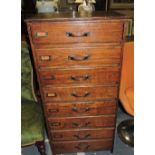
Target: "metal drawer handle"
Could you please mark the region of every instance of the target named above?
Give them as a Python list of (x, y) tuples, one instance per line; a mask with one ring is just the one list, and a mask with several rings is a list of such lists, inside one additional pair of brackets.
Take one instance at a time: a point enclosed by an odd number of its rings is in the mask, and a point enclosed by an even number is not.
[(79, 95), (75, 92), (74, 92), (70, 94), (72, 95), (71, 96), (79, 98), (77, 97), (86, 97), (90, 95), (90, 93), (89, 92), (85, 92), (83, 95)]
[(86, 139), (92, 136), (90, 135), (92, 134), (88, 134), (83, 137), (78, 136), (80, 135), (74, 135), (74, 137), (75, 137), (79, 140)]
[(56, 127), (61, 125), (61, 123), (59, 122), (52, 122), (54, 123), (50, 123), (50, 125)]
[(74, 61), (81, 61), (88, 60), (90, 57), (90, 55), (87, 55), (83, 56), (68, 56), (68, 59)]
[(58, 95), (55, 93), (47, 93), (47, 97), (56, 97)]
[(55, 76), (53, 75), (49, 77), (43, 77), (42, 80), (55, 80)]
[(81, 33), (81, 32), (78, 33), (66, 32), (66, 35), (69, 37), (86, 37), (90, 36), (90, 32), (85, 32)]
[(90, 77), (90, 75), (83, 75), (81, 76), (71, 76), (70, 79), (76, 81), (88, 80)]
[(48, 32), (36, 32), (34, 36), (35, 38), (48, 37)]
[(91, 146), (89, 144), (81, 143), (80, 143), (76, 146), (75, 147), (76, 149), (81, 150), (86, 150)]
[(42, 61), (51, 61), (51, 56), (41, 56), (40, 59)]
[(79, 125), (79, 124), (74, 122), (71, 124), (75, 127), (78, 127)]
[(86, 122), (84, 126), (86, 127), (92, 123), (90, 122)]
[(86, 127), (92, 123), (90, 122), (85, 122), (85, 124), (84, 125), (73, 122), (73, 124), (72, 122), (73, 127), (78, 127), (83, 126), (81, 127)]
[(87, 107), (80, 111), (76, 108), (78, 107), (73, 107), (72, 110), (74, 112), (80, 113), (84, 113), (90, 111), (90, 109), (91, 108)]

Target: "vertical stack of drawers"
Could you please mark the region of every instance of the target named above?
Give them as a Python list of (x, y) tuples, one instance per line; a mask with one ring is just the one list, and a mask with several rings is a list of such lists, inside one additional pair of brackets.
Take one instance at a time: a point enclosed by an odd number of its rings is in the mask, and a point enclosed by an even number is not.
[(81, 152), (103, 150), (112, 150), (113, 148), (114, 137), (116, 118), (117, 103), (119, 84), (122, 54), (124, 21), (118, 17), (108, 16), (81, 18), (73, 18), (63, 14), (63, 18), (58, 15), (51, 15), (51, 17), (36, 17), (27, 20), (27, 25), (36, 69), (40, 87), (46, 121), (48, 129), (48, 133), (53, 154), (67, 153), (72, 152)]

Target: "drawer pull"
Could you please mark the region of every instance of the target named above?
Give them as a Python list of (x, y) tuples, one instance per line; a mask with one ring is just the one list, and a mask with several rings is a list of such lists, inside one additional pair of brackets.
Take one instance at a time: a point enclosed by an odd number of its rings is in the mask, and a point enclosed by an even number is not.
[(90, 95), (90, 93), (89, 92), (85, 92), (83, 95), (79, 95), (74, 92), (70, 94), (72, 95), (70, 96), (77, 97), (86, 97)]
[(70, 79), (76, 81), (88, 80), (90, 77), (90, 75), (84, 75), (82, 76), (71, 76)]
[(35, 38), (48, 37), (48, 32), (36, 32), (34, 36), (35, 36)]
[(51, 125), (49, 126), (53, 126), (56, 127), (61, 125), (61, 123), (59, 122), (54, 122), (49, 124)]
[(74, 137), (75, 137), (79, 140), (86, 139), (90, 137), (92, 135), (88, 134), (83, 137), (78, 136), (80, 135), (74, 135)]
[(56, 93), (47, 93), (47, 97), (56, 97), (57, 96)]
[(55, 80), (55, 77), (53, 75), (49, 77), (44, 77), (41, 79), (46, 80)]
[(68, 56), (68, 59), (74, 61), (81, 61), (88, 60), (90, 57), (90, 55), (87, 55), (83, 56)]
[(82, 113), (90, 111), (90, 108), (88, 107), (83, 109), (83, 110), (80, 111), (76, 108), (78, 107), (74, 107), (73, 106), (72, 111), (79, 113)]
[(92, 123), (90, 122), (86, 122), (83, 124), (79, 124), (74, 122), (72, 123), (73, 127), (86, 127)]
[(40, 59), (42, 61), (51, 61), (51, 56), (41, 56)]
[(51, 113), (56, 113), (60, 111), (57, 109), (49, 109), (48, 112)]
[(77, 33), (67, 32), (66, 31), (66, 35), (69, 37), (86, 37), (90, 36), (90, 32)]
[(79, 124), (74, 122), (71, 124), (75, 127), (78, 127), (79, 125)]
[(80, 143), (76, 146), (75, 147), (76, 149), (81, 150), (86, 150), (91, 146), (89, 144), (81, 143)]
[(86, 127), (92, 123), (90, 122), (86, 122), (84, 126)]

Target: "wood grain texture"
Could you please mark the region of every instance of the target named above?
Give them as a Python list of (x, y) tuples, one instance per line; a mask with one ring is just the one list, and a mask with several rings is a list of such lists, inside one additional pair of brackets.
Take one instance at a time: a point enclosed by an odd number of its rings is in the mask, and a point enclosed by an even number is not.
[(48, 121), (50, 128), (51, 129), (56, 130), (54, 129), (62, 130), (69, 129), (73, 129), (94, 128), (110, 127), (114, 127), (115, 123), (115, 115), (104, 115), (106, 116), (102, 115), (104, 116), (93, 116), (77, 117), (62, 117), (64, 118), (60, 117), (54, 118), (50, 117), (49, 116)]
[(87, 101), (101, 99), (110, 99), (117, 98), (118, 94), (118, 87), (116, 86), (108, 86), (98, 85), (94, 86), (87, 85), (89, 86), (79, 86), (61, 87), (54, 87), (45, 88), (44, 86), (43, 90), (44, 98), (45, 102), (54, 101)]
[(46, 110), (47, 115), (50, 117), (65, 117), (82, 116), (91, 116), (102, 115), (115, 114), (116, 112), (116, 101), (114, 100), (102, 100), (104, 101), (99, 101), (81, 102), (63, 102), (59, 103), (55, 102), (48, 103), (44, 105)]
[(43, 86), (50, 85), (66, 85), (71, 84), (75, 85), (82, 84), (87, 84), (91, 83), (98, 84), (115, 84), (119, 83), (120, 75), (120, 68), (118, 67), (103, 67), (101, 68), (96, 67), (92, 68), (84, 68), (68, 69), (70, 68), (64, 69), (57, 69), (43, 70), (39, 71), (39, 74), (41, 82)]
[(96, 12), (89, 16), (80, 17), (78, 13), (73, 14), (69, 13), (38, 14), (33, 17), (26, 20), (30, 39), (35, 68), (37, 72), (42, 100), (49, 136), (51, 146), (54, 155), (62, 153), (81, 152), (104, 150), (113, 150), (116, 117), (118, 93), (123, 50), (124, 35), (123, 31), (124, 27), (124, 23), (127, 18), (121, 15), (110, 12)]
[[(111, 44), (109, 45), (102, 45), (102, 47), (86, 47), (66, 48), (60, 48), (40, 49), (36, 49), (35, 52), (39, 68), (44, 68), (42, 69), (51, 68), (70, 67), (89, 66), (94, 66), (113, 65), (120, 65), (121, 57), (121, 45)], [(45, 58), (46, 56), (46, 60)]]
[(70, 141), (83, 140), (100, 139), (111, 138), (112, 140), (114, 132), (114, 128), (95, 128), (93, 129), (84, 129), (76, 130), (78, 129), (72, 130), (62, 130), (64, 131), (59, 130), (55, 131), (51, 130), (51, 139), (54, 141)]
[(113, 144), (112, 140), (110, 139), (106, 139), (108, 140), (93, 140), (85, 141), (87, 140), (83, 141), (77, 141), (63, 142), (65, 143), (61, 142), (54, 142), (52, 143), (54, 147), (54, 152), (58, 154), (58, 153), (65, 152), (63, 153), (76, 152), (84, 152), (91, 151), (106, 150), (110, 150)]
[(82, 43), (80, 42), (87, 43), (106, 42), (120, 42), (122, 39), (122, 33), (123, 25), (122, 23), (114, 22), (109, 23), (101, 22), (97, 24), (96, 23), (88, 22), (75, 21), (71, 22), (58, 22), (52, 23), (48, 22), (40, 23), (33, 23), (31, 26), (32, 39), (34, 44), (59, 44), (64, 43), (62, 44), (73, 43)]

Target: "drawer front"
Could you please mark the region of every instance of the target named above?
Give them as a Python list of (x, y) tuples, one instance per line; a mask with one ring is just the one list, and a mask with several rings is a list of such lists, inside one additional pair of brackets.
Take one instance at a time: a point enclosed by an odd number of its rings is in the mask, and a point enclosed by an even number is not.
[(43, 93), (45, 102), (52, 101), (82, 101), (102, 99), (108, 99), (117, 98), (117, 94), (118, 88), (117, 86), (105, 86), (99, 85), (101, 86), (77, 86), (63, 87), (59, 87), (43, 88)]
[(61, 117), (65, 116), (67, 117), (82, 116), (86, 116), (90, 115), (91, 116), (102, 115), (115, 114), (116, 112), (116, 101), (114, 100), (107, 100), (99, 102), (99, 101), (82, 102), (64, 103), (66, 102), (58, 103), (48, 103), (44, 105), (45, 109), (46, 112), (49, 117)]
[(38, 67), (41, 68), (56, 68), (69, 66), (73, 67), (82, 66), (94, 66), (111, 65), (115, 64), (116, 65), (120, 65), (121, 55), (121, 46), (117, 45), (105, 45), (102, 47), (85, 47), (65, 48), (57, 48), (45, 49), (41, 49), (35, 50), (36, 55), (37, 59)]
[(119, 79), (120, 69), (119, 67), (105, 67), (103, 68), (92, 68), (86, 69), (88, 68), (70, 69), (59, 69), (43, 70), (39, 71), (40, 78), (42, 86), (43, 85), (47, 85), (52, 84), (52, 85), (57, 84), (87, 84), (91, 83), (98, 84), (117, 83), (119, 83)]
[(60, 118), (62, 117), (56, 118), (52, 118), (50, 117), (48, 118), (49, 126), (51, 129), (62, 129), (62, 130), (66, 129), (70, 129), (85, 128), (95, 128), (110, 127), (114, 127), (115, 123), (115, 115), (106, 115), (104, 116), (98, 116), (77, 117), (72, 118), (66, 117)]
[(49, 44), (64, 43), (62, 44), (69, 43), (90, 43), (109, 42), (120, 42), (122, 39), (122, 34), (123, 24), (120, 22), (109, 22), (103, 21), (105, 22), (99, 22), (95, 21), (94, 23), (90, 22), (86, 22), (74, 21), (72, 22), (52, 22), (36, 23), (32, 23), (31, 26), (31, 30), (33, 42), (35, 44)]
[(114, 133), (114, 128), (103, 128), (99, 129), (92, 129), (78, 130), (74, 130), (58, 131), (51, 131), (51, 135), (52, 141), (60, 141), (77, 140), (83, 140), (98, 139), (111, 138), (112, 140)]
[(54, 142), (52, 143), (54, 147), (52, 148), (54, 148), (54, 152), (58, 154), (62, 153), (79, 152), (95, 151), (102, 150), (108, 150), (112, 149), (113, 144), (113, 140), (112, 139), (108, 139), (106, 140), (98, 140), (82, 141), (76, 141), (60, 142)]

